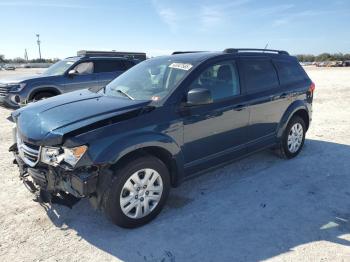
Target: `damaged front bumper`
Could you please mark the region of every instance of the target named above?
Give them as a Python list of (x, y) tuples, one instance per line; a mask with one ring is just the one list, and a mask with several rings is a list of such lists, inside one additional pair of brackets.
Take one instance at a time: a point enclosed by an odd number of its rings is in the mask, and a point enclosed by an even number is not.
[(8, 150), (13, 152), (15, 158), (14, 163), (17, 164), (20, 172), (20, 178), (28, 189), (33, 193), (37, 191), (44, 191), (52, 195), (54, 195), (62, 192), (71, 194), (75, 197), (80, 198), (92, 196), (96, 191), (99, 172), (97, 168), (93, 167), (82, 167), (75, 170), (66, 170), (59, 167), (55, 167), (39, 163), (34, 167), (28, 166), (21, 158), (17, 148), (17, 144), (15, 144)]

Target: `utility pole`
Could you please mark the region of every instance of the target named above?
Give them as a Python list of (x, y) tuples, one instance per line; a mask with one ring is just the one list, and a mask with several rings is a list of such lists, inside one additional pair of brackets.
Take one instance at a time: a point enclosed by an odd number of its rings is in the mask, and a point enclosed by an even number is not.
[(28, 58), (27, 49), (25, 49), (24, 57), (27, 62), (28, 62)]
[(39, 51), (39, 55), (40, 61), (42, 59), (41, 54), (40, 43), (41, 45), (40, 37), (39, 39), (40, 35), (38, 34), (36, 34), (37, 38), (37, 42)]

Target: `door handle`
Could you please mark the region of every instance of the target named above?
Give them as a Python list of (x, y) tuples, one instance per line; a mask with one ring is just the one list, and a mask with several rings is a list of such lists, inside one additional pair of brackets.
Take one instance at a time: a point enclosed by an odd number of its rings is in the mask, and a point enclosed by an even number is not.
[(207, 114), (206, 113), (206, 118), (211, 118), (220, 116), (224, 113), (221, 111), (214, 111), (212, 112), (211, 112)]
[(288, 93), (283, 93), (280, 95), (275, 95), (271, 96), (271, 100), (274, 101), (280, 99), (284, 99), (288, 97)]
[(288, 96), (288, 94), (287, 93), (283, 93), (278, 97), (280, 98), (284, 99), (282, 98), (287, 98)]

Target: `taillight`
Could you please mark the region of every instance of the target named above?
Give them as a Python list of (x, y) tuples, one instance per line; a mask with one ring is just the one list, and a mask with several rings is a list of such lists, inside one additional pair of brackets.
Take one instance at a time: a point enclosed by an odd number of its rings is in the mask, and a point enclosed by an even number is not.
[(309, 88), (309, 91), (312, 95), (314, 92), (315, 88), (315, 84), (316, 83), (312, 82)]

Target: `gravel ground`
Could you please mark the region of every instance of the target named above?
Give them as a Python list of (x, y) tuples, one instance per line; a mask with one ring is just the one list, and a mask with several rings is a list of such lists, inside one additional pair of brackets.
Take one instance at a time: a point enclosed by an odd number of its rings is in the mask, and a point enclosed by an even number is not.
[(60, 206), (41, 206), (33, 201), (33, 197), (19, 181), (17, 169), (12, 163), (12, 156), (7, 150), (11, 143), (11, 123), (5, 120), (11, 111), (0, 107), (0, 175), (0, 204), (0, 261), (109, 261), (113, 260), (136, 261), (256, 261), (260, 260), (281, 261), (350, 261), (350, 110), (350, 68), (308, 68), (307, 71), (316, 84), (316, 91), (314, 103), (314, 119), (307, 136), (305, 148), (297, 158), (289, 161), (282, 160), (269, 152), (263, 152), (204, 175), (185, 183), (179, 188), (172, 190), (167, 206), (157, 219), (142, 228), (127, 230), (114, 226), (100, 213), (93, 210), (85, 200), (81, 201), (72, 209)]
[(46, 70), (45, 68), (16, 68), (18, 69), (11, 71), (10, 69), (9, 71), (5, 70), (0, 70), (0, 81), (5, 78), (14, 78), (18, 76), (22, 76), (33, 75), (39, 74)]

